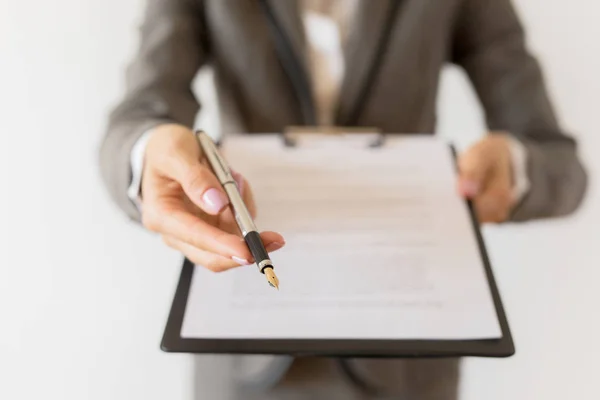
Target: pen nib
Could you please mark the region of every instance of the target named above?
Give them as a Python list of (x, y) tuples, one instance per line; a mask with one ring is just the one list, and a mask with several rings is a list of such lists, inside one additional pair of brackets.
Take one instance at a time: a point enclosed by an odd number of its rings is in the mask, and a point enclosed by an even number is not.
[(277, 277), (274, 272), (273, 268), (268, 267), (264, 269), (264, 273), (266, 277), (269, 284), (273, 287), (279, 290), (279, 281)]

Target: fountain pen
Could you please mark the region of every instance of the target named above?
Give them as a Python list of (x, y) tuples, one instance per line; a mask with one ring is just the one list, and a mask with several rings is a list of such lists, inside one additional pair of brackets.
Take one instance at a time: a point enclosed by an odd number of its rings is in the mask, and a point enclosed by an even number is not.
[(229, 204), (238, 226), (260, 272), (265, 275), (268, 282), (271, 286), (279, 289), (279, 281), (274, 271), (274, 267), (271, 261), (258, 232), (254, 222), (240, 194), (237, 186), (228, 165), (220, 154), (213, 140), (204, 131), (196, 131), (196, 136), (203, 153), (208, 161), (214, 173), (221, 184), (229, 199)]

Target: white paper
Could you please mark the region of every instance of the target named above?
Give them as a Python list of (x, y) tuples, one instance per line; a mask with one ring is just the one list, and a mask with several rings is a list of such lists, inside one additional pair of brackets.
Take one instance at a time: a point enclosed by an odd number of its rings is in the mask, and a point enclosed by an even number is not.
[(244, 174), (252, 185), (258, 207), (257, 227), (282, 233), (287, 245), (271, 255), (281, 284), (279, 292), (270, 287), (254, 265), (216, 274), (197, 266), (194, 272), (181, 334), (186, 338), (392, 339), (476, 339), (501, 337), (501, 332), (467, 206), (457, 194), (454, 162), (448, 145), (436, 138), (401, 136), (387, 141), (385, 148), (367, 149), (363, 139), (336, 139), (308, 140), (296, 149), (284, 148), (278, 137), (236, 137), (226, 142), (224, 152), (233, 167)]

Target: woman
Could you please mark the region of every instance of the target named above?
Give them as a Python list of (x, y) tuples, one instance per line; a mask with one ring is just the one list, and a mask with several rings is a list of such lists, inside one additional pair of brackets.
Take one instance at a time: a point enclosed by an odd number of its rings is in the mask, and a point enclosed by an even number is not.
[[(164, 241), (198, 264), (219, 272), (249, 263), (250, 254), (238, 235), (221, 186), (204, 163), (191, 129), (199, 107), (190, 87), (199, 68), (208, 64), (214, 68), (224, 132), (280, 132), (288, 125), (376, 126), (384, 132), (434, 133), (438, 76), (446, 61), (461, 66), (470, 78), (484, 108), (491, 133), (459, 157), (459, 191), (474, 200), (480, 222), (521, 221), (569, 214), (578, 207), (586, 189), (586, 175), (577, 157), (575, 141), (562, 132), (553, 113), (538, 64), (526, 48), (523, 29), (509, 0), (394, 1), (314, 0), (150, 0), (141, 34), (141, 47), (128, 72), (126, 96), (112, 114), (101, 152), (102, 173), (111, 196), (129, 216), (163, 237)], [(344, 375), (356, 377), (372, 389), (414, 391), (414, 398), (456, 398), (457, 361), (413, 362), (362, 360)], [(295, 390), (315, 390), (305, 398), (349, 398), (360, 396), (319, 360), (313, 360), (313, 364), (295, 363), (281, 387), (257, 398), (297, 398)], [(276, 357), (268, 360), (261, 376), (282, 377), (290, 362)], [(261, 233), (268, 252), (284, 247), (285, 238), (273, 231)], [(207, 358), (198, 358), (197, 370), (204, 389), (215, 386), (215, 379), (207, 380)], [(315, 384), (295, 387), (289, 377), (304, 367)], [(253, 209), (251, 185), (237, 174), (246, 202)], [(265, 379), (275, 385), (280, 379)]]

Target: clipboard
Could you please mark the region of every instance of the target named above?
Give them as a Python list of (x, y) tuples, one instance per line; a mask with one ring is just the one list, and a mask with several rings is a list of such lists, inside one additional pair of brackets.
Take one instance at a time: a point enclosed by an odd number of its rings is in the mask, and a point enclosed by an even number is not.
[[(181, 332), (195, 266), (187, 259), (183, 260), (180, 275), (160, 346), (162, 351), (169, 353), (236, 354), (261, 354), (288, 355), (296, 357), (311, 356), (327, 357), (376, 358), (417, 358), (472, 357), (505, 358), (515, 355), (515, 348), (511, 332), (500, 294), (496, 282), (472, 203), (467, 201), (470, 218), (501, 331), (501, 337), (496, 339), (466, 340), (436, 340), (420, 339), (416, 340), (328, 339), (244, 339), (182, 338)], [(382, 146), (385, 142), (386, 135), (376, 132), (370, 132), (369, 146), (374, 147)], [(281, 136), (285, 147), (295, 147), (295, 132), (286, 131)], [(449, 147), (456, 161), (456, 152), (453, 146)]]

